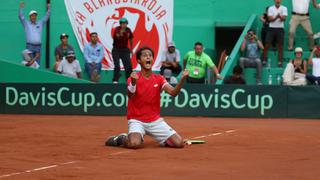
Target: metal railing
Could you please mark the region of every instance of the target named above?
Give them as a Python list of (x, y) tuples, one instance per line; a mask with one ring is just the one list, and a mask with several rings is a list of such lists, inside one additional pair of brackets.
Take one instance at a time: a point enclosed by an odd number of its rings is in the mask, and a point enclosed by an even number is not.
[[(249, 17), (249, 18), (242, 33), (233, 49), (231, 53), (227, 59), (225, 63), (224, 67), (221, 73), (220, 73), (222, 77), (226, 77), (228, 75), (232, 72), (233, 68), (237, 63), (240, 55), (240, 50), (243, 39), (249, 29), (255, 29), (253, 28), (256, 24), (257, 20), (257, 16), (258, 15), (254, 14)], [(223, 84), (223, 80), (218, 80), (217, 79), (216, 84), (219, 85)]]

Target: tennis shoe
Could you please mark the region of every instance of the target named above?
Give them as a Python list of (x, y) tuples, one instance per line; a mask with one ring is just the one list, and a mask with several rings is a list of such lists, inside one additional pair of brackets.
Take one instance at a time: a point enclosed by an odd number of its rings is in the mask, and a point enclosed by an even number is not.
[(105, 145), (108, 146), (119, 146), (123, 145), (124, 139), (125, 138), (128, 136), (126, 133), (122, 133), (120, 134), (115, 136), (111, 136), (106, 140)]

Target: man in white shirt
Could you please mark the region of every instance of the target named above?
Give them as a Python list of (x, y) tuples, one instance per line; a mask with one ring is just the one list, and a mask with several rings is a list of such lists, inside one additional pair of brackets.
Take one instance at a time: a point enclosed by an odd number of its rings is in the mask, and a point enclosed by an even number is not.
[(28, 67), (31, 67), (37, 69), (40, 67), (36, 60), (38, 59), (39, 55), (39, 53), (36, 53), (35, 57), (33, 57), (33, 52), (28, 49), (26, 49), (22, 51), (22, 55), (23, 59), (22, 64)]
[[(291, 21), (290, 19), (289, 38), (288, 50), (291, 51), (293, 50), (294, 39), (296, 30), (299, 25), (301, 25), (306, 32), (308, 36), (309, 43), (309, 47), (310, 51), (312, 51), (314, 46), (314, 42), (313, 35), (312, 27), (310, 22), (309, 13), (309, 5), (311, 1), (309, 0), (292, 0), (292, 8), (293, 6)], [(312, 0), (312, 1), (314, 8), (320, 8), (320, 7), (317, 3), (316, 0)]]
[(77, 78), (81, 79), (81, 69), (79, 61), (75, 59), (75, 56), (73, 51), (69, 51), (67, 55), (61, 62), (58, 67), (57, 71), (62, 74), (69, 77)]
[[(312, 73), (313, 74), (307, 74), (306, 78), (312, 83), (318, 85), (320, 85), (320, 46), (316, 47), (315, 47), (311, 53), (308, 62), (308, 64), (311, 64), (313, 68)], [(315, 54), (315, 58), (314, 56)]]
[(266, 44), (264, 49), (263, 58), (263, 65), (266, 65), (267, 53), (271, 43), (275, 40), (278, 47), (278, 66), (282, 68), (283, 52), (284, 31), (284, 21), (285, 21), (288, 14), (287, 9), (285, 6), (281, 5), (281, 0), (273, 0), (275, 1), (275, 5), (269, 7), (268, 12), (268, 18), (270, 22), (269, 25), (269, 30), (267, 34)]
[(160, 72), (160, 74), (164, 75), (163, 74), (165, 69), (170, 69), (174, 75), (177, 75), (181, 73), (182, 68), (180, 64), (180, 53), (178, 49), (176, 47), (174, 42), (170, 42), (169, 44), (168, 42), (168, 49), (163, 52), (162, 57), (162, 64)]

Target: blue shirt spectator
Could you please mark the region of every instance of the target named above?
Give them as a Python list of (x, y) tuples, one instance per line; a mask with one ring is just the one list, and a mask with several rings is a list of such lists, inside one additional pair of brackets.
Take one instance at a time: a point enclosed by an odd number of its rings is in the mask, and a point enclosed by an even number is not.
[(87, 44), (84, 48), (85, 69), (85, 70), (92, 82), (98, 82), (100, 78), (100, 76), (102, 65), (102, 60), (104, 57), (104, 51), (103, 46), (99, 43), (98, 42), (98, 35), (96, 32), (92, 32), (90, 35), (90, 43)]
[[(19, 14), (19, 18), (24, 28), (26, 36), (26, 42), (35, 45), (40, 45), (42, 42), (41, 38), (42, 36), (42, 31), (43, 27), (46, 23), (48, 20), (50, 16), (50, 5), (48, 5), (48, 9), (46, 14), (42, 19), (38, 20), (36, 19), (37, 15), (37, 12), (33, 10), (29, 12), (30, 20), (31, 21), (26, 20), (23, 14), (23, 10), (24, 4), (22, 4), (20, 5)], [(35, 17), (31, 17), (34, 16), (35, 14)]]
[(46, 14), (41, 20), (37, 20), (37, 11), (33, 10), (29, 12), (29, 19), (31, 20), (26, 20), (23, 14), (24, 3), (22, 1), (20, 4), (19, 14), (19, 18), (24, 28), (25, 33), (26, 37), (26, 49), (27, 49), (32, 52), (32, 56), (34, 57), (38, 56), (36, 60), (39, 65), (40, 63), (40, 55), (41, 47), (42, 39), (41, 41), (43, 27), (48, 20), (50, 15), (50, 4), (47, 5), (47, 9), (48, 9)]
[(256, 81), (258, 85), (261, 85), (262, 65), (262, 63), (260, 57), (260, 49), (264, 50), (264, 47), (262, 43), (258, 38), (255, 33), (252, 29), (250, 29), (245, 36), (241, 46), (241, 51), (245, 53), (245, 57), (240, 57), (239, 62), (239, 66), (243, 69), (249, 67), (255, 67), (257, 70), (257, 77), (256, 75), (257, 80)]
[(260, 53), (259, 49), (260, 50), (257, 42), (255, 41), (247, 41), (247, 49), (246, 54), (247, 58), (252, 58), (252, 59), (256, 58), (260, 58)]
[(86, 63), (93, 63), (93, 62), (97, 63), (101, 63), (103, 58), (104, 58), (104, 52), (103, 47), (102, 45), (98, 43), (94, 44), (92, 42), (87, 44), (86, 44), (84, 48), (84, 58)]

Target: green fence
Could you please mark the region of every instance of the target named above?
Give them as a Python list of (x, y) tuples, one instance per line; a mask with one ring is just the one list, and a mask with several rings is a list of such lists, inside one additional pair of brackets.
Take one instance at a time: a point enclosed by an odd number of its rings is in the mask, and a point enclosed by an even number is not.
[[(320, 112), (318, 108), (320, 100), (320, 88), (315, 86), (304, 87), (268, 86), (212, 86), (208, 85), (204, 86), (187, 85), (181, 90), (180, 95), (174, 98), (163, 92), (161, 95), (161, 101), (162, 115), (179, 116), (240, 117), (281, 118), (293, 117), (308, 118), (320, 118)], [(122, 85), (99, 84), (95, 85), (81, 84), (23, 84), (1, 84), (0, 93), (1, 91), (1, 113), (20, 114), (60, 114), (69, 115), (73, 114), (82, 115), (125, 115), (128, 99), (126, 95), (126, 86)]]

